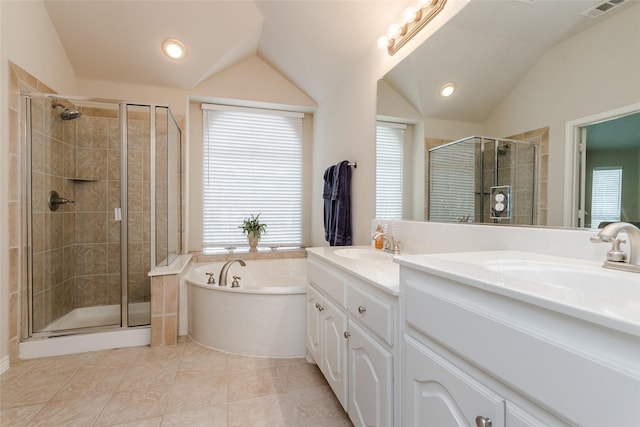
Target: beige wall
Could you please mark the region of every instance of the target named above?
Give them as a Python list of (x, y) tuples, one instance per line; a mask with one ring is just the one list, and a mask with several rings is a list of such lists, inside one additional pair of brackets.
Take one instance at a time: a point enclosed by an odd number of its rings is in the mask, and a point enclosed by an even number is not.
[[(10, 179), (11, 170), (9, 166), (10, 159), (19, 159), (19, 151), (17, 141), (19, 134), (15, 124), (19, 108), (19, 96), (10, 84), (11, 68), (8, 61), (11, 61), (59, 92), (70, 94), (76, 94), (76, 78), (74, 72), (42, 2), (38, 1), (0, 1), (0, 168), (2, 176), (0, 190), (0, 200), (8, 200), (16, 187), (8, 188), (14, 181)], [(3, 202), (0, 206), (0, 290), (0, 368), (7, 362), (9, 354), (9, 306), (10, 275), (16, 274), (10, 270), (9, 229), (9, 205)], [(11, 253), (14, 260), (19, 248), (15, 247)]]

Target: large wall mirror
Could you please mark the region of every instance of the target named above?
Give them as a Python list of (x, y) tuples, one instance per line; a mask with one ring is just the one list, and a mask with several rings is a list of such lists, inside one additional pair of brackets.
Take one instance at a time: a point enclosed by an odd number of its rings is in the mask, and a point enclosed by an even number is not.
[[(404, 160), (403, 219), (429, 220), (429, 148), (475, 136), (531, 142), (536, 145), (535, 213), (530, 223), (534, 225), (595, 227), (600, 218), (592, 219), (594, 169), (601, 171), (599, 179), (616, 166), (622, 166), (619, 220), (640, 222), (640, 56), (640, 35), (637, 25), (640, 20), (640, 1), (627, 1), (603, 13), (603, 0), (565, 1), (490, 1), (476, 0), (468, 4), (378, 82), (378, 121), (403, 123), (410, 128)], [(448, 99), (439, 94), (440, 88), (448, 82), (456, 83), (456, 91)], [(490, 144), (500, 158), (518, 144)], [(589, 135), (586, 144), (588, 159), (580, 155), (580, 135)], [(468, 219), (467, 215), (455, 215), (453, 220)], [(593, 122), (581, 119), (594, 117)]]

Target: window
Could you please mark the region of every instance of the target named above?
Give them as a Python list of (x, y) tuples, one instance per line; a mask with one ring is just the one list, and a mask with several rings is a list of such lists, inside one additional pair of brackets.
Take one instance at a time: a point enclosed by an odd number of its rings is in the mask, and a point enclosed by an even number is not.
[(302, 113), (202, 104), (203, 114), (203, 248), (224, 247), (228, 245), (247, 246), (247, 238), (239, 227), (244, 219), (260, 213), (260, 220), (267, 224), (266, 234), (261, 237), (261, 244), (273, 246), (302, 246)]
[(597, 228), (601, 222), (606, 221), (619, 222), (621, 210), (622, 167), (604, 167), (602, 168), (594, 168), (593, 172), (592, 187), (591, 224), (591, 228)]
[(406, 125), (394, 123), (382, 122), (378, 122), (376, 132), (376, 218), (402, 218), (403, 208), (403, 161), (404, 137)]

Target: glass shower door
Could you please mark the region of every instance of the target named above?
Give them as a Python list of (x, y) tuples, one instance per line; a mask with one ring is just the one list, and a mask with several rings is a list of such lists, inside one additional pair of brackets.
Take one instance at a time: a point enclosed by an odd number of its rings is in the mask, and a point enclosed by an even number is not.
[(127, 168), (126, 172), (128, 184), (126, 198), (127, 224), (126, 242), (127, 254), (126, 258), (127, 272), (127, 291), (126, 306), (128, 310), (128, 326), (138, 326), (150, 324), (150, 280), (148, 273), (151, 269), (151, 132), (152, 128), (151, 119), (151, 107), (147, 105), (135, 105), (127, 104), (126, 108)]
[(121, 281), (120, 222), (114, 213), (120, 208), (121, 168), (121, 139), (119, 106), (115, 103), (86, 101), (34, 94), (25, 99), (28, 130), (26, 150), (28, 160), (27, 187), (27, 224), (29, 248), (28, 281), (30, 332), (37, 333), (98, 327), (121, 326)]

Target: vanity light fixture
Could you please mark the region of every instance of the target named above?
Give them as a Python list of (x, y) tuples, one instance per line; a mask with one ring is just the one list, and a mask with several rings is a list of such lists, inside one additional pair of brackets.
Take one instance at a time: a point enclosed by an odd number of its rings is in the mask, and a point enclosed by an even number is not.
[(447, 98), (452, 96), (455, 92), (457, 88), (455, 83), (450, 82), (445, 84), (440, 88), (440, 89), (439, 93), (442, 98)]
[(378, 40), (378, 46), (383, 49), (387, 49), (389, 55), (393, 55), (416, 34), (442, 10), (447, 0), (419, 0), (415, 7), (408, 7), (404, 10), (401, 23), (395, 23), (390, 26), (386, 35), (381, 36)]
[(185, 57), (186, 53), (186, 49), (183, 43), (175, 39), (168, 39), (163, 43), (162, 48), (164, 54), (168, 57), (175, 60), (181, 59)]

